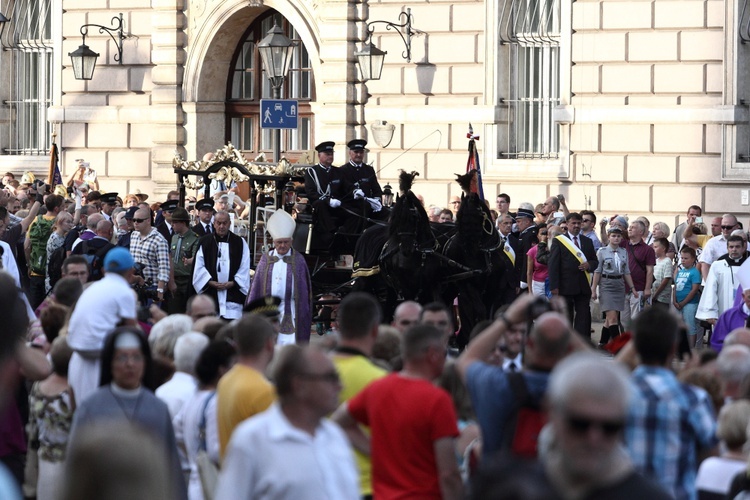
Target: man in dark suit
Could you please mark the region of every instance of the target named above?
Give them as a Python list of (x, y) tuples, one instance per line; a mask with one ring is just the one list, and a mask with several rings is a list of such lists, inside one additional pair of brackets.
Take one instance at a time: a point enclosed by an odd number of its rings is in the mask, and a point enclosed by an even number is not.
[(207, 234), (213, 233), (212, 220), (215, 212), (214, 205), (214, 200), (211, 198), (200, 199), (196, 204), (196, 208), (198, 215), (198, 221), (191, 229), (199, 238)]
[(316, 212), (313, 244), (313, 248), (326, 248), (330, 246), (337, 228), (341, 210), (341, 182), (340, 169), (332, 165), (334, 157), (334, 148), (335, 144), (332, 140), (318, 144), (315, 149), (318, 153), (319, 163), (305, 171), (305, 191), (309, 202)]
[(555, 238), (551, 244), (548, 266), (551, 294), (564, 297), (567, 303), (569, 318), (575, 329), (585, 338), (590, 338), (591, 332), (591, 314), (590, 310), (591, 286), (590, 277), (598, 265), (592, 240), (580, 234), (582, 218), (579, 213), (573, 212), (566, 217), (568, 232)]
[(506, 270), (502, 275), (500, 288), (502, 296), (502, 304), (510, 304), (515, 300), (519, 292), (519, 274), (516, 269), (516, 265), (519, 258), (519, 241), (517, 237), (511, 233), (514, 220), (510, 214), (504, 214), (497, 224), (500, 235), (503, 240), (502, 246)]
[(171, 218), (172, 214), (177, 207), (179, 202), (178, 200), (168, 200), (163, 202), (160, 207), (164, 220), (159, 223), (156, 227), (160, 234), (165, 238), (167, 242), (170, 242), (174, 233), (171, 223)]

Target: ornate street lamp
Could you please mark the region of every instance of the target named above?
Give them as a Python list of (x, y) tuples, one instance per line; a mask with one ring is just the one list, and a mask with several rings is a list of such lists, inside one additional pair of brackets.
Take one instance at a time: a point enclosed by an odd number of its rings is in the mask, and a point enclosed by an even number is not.
[[(273, 90), (273, 99), (280, 99), (280, 91), (285, 79), (291, 64), (295, 43), (283, 34), (283, 30), (275, 23), (258, 45), (258, 49), (260, 53), (264, 68)], [(274, 162), (278, 163), (280, 159), (280, 129), (274, 129)]]
[(88, 35), (88, 28), (93, 26), (99, 28), (99, 34), (107, 33), (113, 40), (117, 49), (117, 54), (114, 55), (114, 60), (122, 64), (123, 41), (125, 37), (123, 29), (123, 15), (122, 13), (112, 18), (112, 24), (115, 28), (110, 28), (96, 24), (86, 24), (80, 27), (80, 31), (82, 38), (82, 43), (77, 50), (68, 54), (70, 55), (75, 79), (80, 80), (92, 80), (97, 59), (99, 54), (90, 49), (85, 43), (86, 36)]
[(361, 77), (363, 81), (374, 80), (379, 80), (381, 76), (384, 62), (384, 58), (387, 52), (381, 50), (372, 43), (372, 39), (375, 29), (374, 25), (379, 24), (386, 24), (386, 30), (395, 29), (402, 39), (405, 46), (402, 56), (407, 62), (411, 62), (411, 40), (412, 36), (422, 32), (412, 28), (412, 20), (411, 9), (407, 8), (406, 12), (401, 12), (399, 15), (400, 24), (380, 20), (372, 21), (367, 24), (367, 37), (361, 50), (355, 53), (360, 71)]

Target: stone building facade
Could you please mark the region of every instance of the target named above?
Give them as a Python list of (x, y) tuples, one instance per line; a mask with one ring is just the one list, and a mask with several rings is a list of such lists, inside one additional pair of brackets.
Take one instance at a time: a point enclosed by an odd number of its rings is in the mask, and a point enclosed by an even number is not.
[[(257, 101), (264, 83), (252, 48), (272, 20), (280, 20), (301, 46), (296, 74), (286, 92), (304, 105), (305, 129), (283, 139), (290, 158), (326, 139), (338, 142), (336, 162), (346, 161), (345, 141), (361, 136), (370, 140), (370, 157), (383, 183), (396, 180), (399, 168), (421, 172), (414, 189), (430, 204), (445, 205), (450, 195), (459, 193), (453, 174), (465, 171), (468, 125), (478, 134), (485, 193), (493, 204), (496, 193), (510, 193), (513, 207), (525, 200), (536, 204), (551, 194), (564, 193), (573, 209), (590, 208), (602, 216), (624, 213), (662, 220), (674, 227), (690, 204), (699, 204), (710, 214), (735, 211), (746, 224), (750, 136), (748, 122), (748, 30), (742, 4), (713, 0), (441, 0), (408, 4), (398, 1), (306, 0), (17, 0), (16, 5), (49, 4), (50, 104), (46, 117), (57, 132), (65, 178), (78, 158), (84, 157), (100, 172), (102, 189), (124, 193), (138, 190), (162, 194), (175, 186), (171, 163), (175, 151), (187, 159), (198, 159), (231, 140), (251, 158), (268, 147), (269, 137), (257, 129)], [(377, 25), (371, 41), (387, 53), (381, 80), (360, 82), (354, 54), (366, 39), (368, 20), (396, 21), (410, 7), (415, 30), (410, 63), (403, 59), (404, 44), (397, 33)], [(86, 43), (101, 55), (92, 81), (75, 81), (67, 54), (81, 45), (80, 26), (87, 23), (106, 24), (122, 11), (126, 34), (122, 65), (113, 61), (113, 40), (91, 29)], [(45, 171), (47, 159), (12, 146), (17, 109), (5, 107), (0, 115), (0, 169)], [(393, 138), (386, 148), (373, 143), (371, 126), (380, 120), (395, 125)], [(0, 94), (7, 99), (25, 81), (17, 74), (0, 83)], [(0, 56), (7, 64), (14, 52), (5, 50)], [(12, 18), (3, 39), (15, 29)]]

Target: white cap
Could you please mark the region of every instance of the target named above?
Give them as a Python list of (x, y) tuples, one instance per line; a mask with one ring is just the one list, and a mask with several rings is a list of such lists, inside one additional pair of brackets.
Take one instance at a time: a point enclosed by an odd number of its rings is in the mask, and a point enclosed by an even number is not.
[(277, 209), (267, 222), (267, 230), (273, 239), (292, 238), (293, 236), (296, 225), (295, 220), (287, 212), (282, 209)]

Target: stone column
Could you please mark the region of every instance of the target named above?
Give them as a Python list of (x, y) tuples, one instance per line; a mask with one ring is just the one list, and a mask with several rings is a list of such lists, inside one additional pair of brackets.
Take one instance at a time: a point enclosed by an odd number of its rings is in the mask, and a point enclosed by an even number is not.
[(187, 23), (184, 12), (185, 0), (152, 0), (153, 11), (152, 18), (153, 31), (152, 40), (152, 60), (154, 64), (151, 75), (153, 84), (151, 112), (151, 120), (153, 131), (152, 161), (154, 165), (153, 180), (156, 184), (155, 194), (159, 200), (159, 195), (165, 194), (176, 186), (176, 179), (171, 166), (175, 151), (183, 155), (186, 138), (184, 114), (182, 108), (182, 85), (186, 56), (185, 47), (187, 38), (185, 31)]

